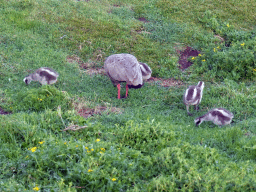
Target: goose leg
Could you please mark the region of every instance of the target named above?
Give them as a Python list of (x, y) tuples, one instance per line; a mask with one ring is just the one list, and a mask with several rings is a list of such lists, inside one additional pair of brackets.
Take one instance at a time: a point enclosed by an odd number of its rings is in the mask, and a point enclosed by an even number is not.
[(189, 112), (189, 105), (186, 105), (188, 115), (190, 116), (194, 115)]
[(121, 87), (119, 83), (117, 86), (118, 92), (118, 99), (120, 99), (120, 91)]
[(128, 91), (129, 89), (128, 84), (126, 84), (126, 97), (128, 97)]

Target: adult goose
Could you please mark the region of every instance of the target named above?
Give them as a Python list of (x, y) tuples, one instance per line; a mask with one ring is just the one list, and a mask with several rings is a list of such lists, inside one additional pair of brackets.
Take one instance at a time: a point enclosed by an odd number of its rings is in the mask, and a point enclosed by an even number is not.
[(107, 75), (109, 76), (114, 86), (117, 86), (118, 92), (118, 99), (120, 99), (120, 92), (121, 88), (120, 83), (122, 82), (126, 82), (126, 94), (124, 98), (128, 97), (128, 92), (129, 88), (136, 88), (134, 89), (140, 88), (144, 85), (143, 80), (149, 79), (151, 76), (152, 71), (148, 65), (144, 63), (139, 62), (136, 58), (136, 57), (130, 54), (127, 54), (124, 53), (120, 54), (115, 54), (110, 56), (105, 60), (104, 65), (105, 70)]
[(48, 84), (52, 84), (56, 82), (59, 75), (56, 71), (48, 67), (42, 67), (38, 69), (33, 73), (25, 77), (23, 80), (26, 84), (28, 84), (32, 81), (38, 81), (43, 85)]

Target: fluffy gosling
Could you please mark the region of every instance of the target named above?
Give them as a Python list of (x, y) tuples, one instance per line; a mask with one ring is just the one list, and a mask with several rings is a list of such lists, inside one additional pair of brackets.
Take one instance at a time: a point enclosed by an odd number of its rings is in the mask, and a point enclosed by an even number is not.
[(204, 83), (205, 82), (199, 81), (197, 85), (195, 86), (189, 86), (187, 90), (185, 92), (183, 97), (183, 101), (186, 106), (187, 111), (188, 115), (192, 116), (192, 115), (189, 111), (189, 105), (195, 105), (196, 110), (198, 111), (198, 106), (200, 103), (203, 95)]
[(38, 69), (33, 73), (24, 78), (23, 80), (26, 84), (30, 84), (31, 81), (39, 81), (42, 85), (51, 84), (55, 83), (56, 82), (59, 75), (57, 72), (50, 68), (47, 67), (43, 67)]
[(216, 125), (222, 126), (225, 125), (230, 124), (234, 116), (231, 112), (223, 108), (214, 108), (204, 115), (195, 119), (194, 121), (197, 127), (199, 125), (204, 121), (211, 121)]

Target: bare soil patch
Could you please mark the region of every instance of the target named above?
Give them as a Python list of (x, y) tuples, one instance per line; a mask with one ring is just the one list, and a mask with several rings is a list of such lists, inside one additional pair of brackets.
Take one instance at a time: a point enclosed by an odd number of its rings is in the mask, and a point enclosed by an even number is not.
[(138, 20), (142, 22), (146, 23), (150, 22), (145, 18), (143, 17), (139, 17)]
[(174, 86), (183, 85), (184, 83), (182, 81), (173, 79), (173, 78), (164, 79), (160, 78), (152, 77), (145, 82), (147, 82), (151, 83), (155, 82), (159, 82), (160, 85), (164, 87), (170, 87)]
[(112, 113), (121, 114), (123, 110), (121, 108), (113, 107), (108, 103), (103, 103), (102, 105), (92, 106), (91, 107), (91, 102), (87, 100), (84, 98), (78, 98), (74, 101), (73, 102), (73, 106), (75, 110), (76, 110), (79, 115), (85, 118), (88, 118), (95, 115), (101, 115), (104, 111), (104, 113), (108, 114)]
[(197, 55), (201, 52), (197, 51), (199, 50), (193, 49), (190, 47), (186, 47), (186, 49), (182, 51), (177, 50), (179, 51), (177, 51), (180, 55), (179, 61), (178, 62), (180, 66), (179, 68), (182, 70), (184, 70), (191, 66), (193, 63), (189, 61), (188, 62), (188, 58), (192, 56), (194, 57), (199, 56)]
[(77, 110), (77, 111), (79, 115), (85, 118), (88, 118), (94, 115), (101, 115), (104, 111), (108, 111), (107, 114), (112, 113), (121, 113), (121, 109), (113, 107), (109, 108), (105, 106), (99, 106), (95, 108), (86, 108), (82, 109), (84, 108)]
[(141, 27), (141, 28), (135, 30), (131, 30), (131, 32), (135, 32), (140, 34), (141, 33), (152, 34), (144, 29), (146, 28)]
[(75, 55), (71, 55), (73, 56), (69, 56), (65, 59), (70, 63), (71, 63), (75, 62), (78, 63), (80, 68), (83, 69), (85, 69), (85, 73), (90, 74), (88, 75), (99, 74), (105, 74), (105, 70), (103, 68), (95, 67), (96, 63), (90, 60), (89, 61), (85, 63), (86, 62), (83, 62), (81, 58)]
[(0, 115), (6, 115), (11, 114), (9, 112), (5, 111), (0, 107)]
[[(225, 39), (219, 35), (214, 35), (215, 38), (219, 39), (221, 43), (225, 41)], [(215, 43), (216, 45), (216, 42)]]

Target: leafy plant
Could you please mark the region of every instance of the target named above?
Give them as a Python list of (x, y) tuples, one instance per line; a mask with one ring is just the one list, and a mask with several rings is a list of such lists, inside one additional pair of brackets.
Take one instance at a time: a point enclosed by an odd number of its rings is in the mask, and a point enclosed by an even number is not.
[(10, 110), (14, 112), (25, 111), (33, 111), (38, 112), (42, 111), (46, 109), (54, 109), (56, 110), (59, 105), (63, 107), (64, 109), (68, 107), (70, 100), (69, 95), (65, 92), (60, 91), (56, 88), (53, 86), (44, 85), (46, 86), (42, 86), (39, 88), (35, 88), (29, 89), (25, 91), (19, 92), (16, 96), (12, 98), (9, 102), (11, 102), (10, 106)]
[(194, 73), (197, 75), (199, 75), (205, 79), (209, 78), (214, 80), (221, 81), (226, 78), (231, 79), (236, 81), (247, 80), (254, 80), (256, 76), (256, 46), (255, 48), (256, 40), (255, 31), (238, 31), (234, 29), (231, 25), (217, 20), (215, 16), (209, 16), (209, 12), (206, 12), (204, 17), (200, 21), (207, 27), (213, 30), (215, 34), (218, 34), (224, 38), (222, 43), (218, 44), (210, 44), (205, 48), (204, 48), (199, 56), (190, 58), (190, 60), (194, 63), (192, 68)]

